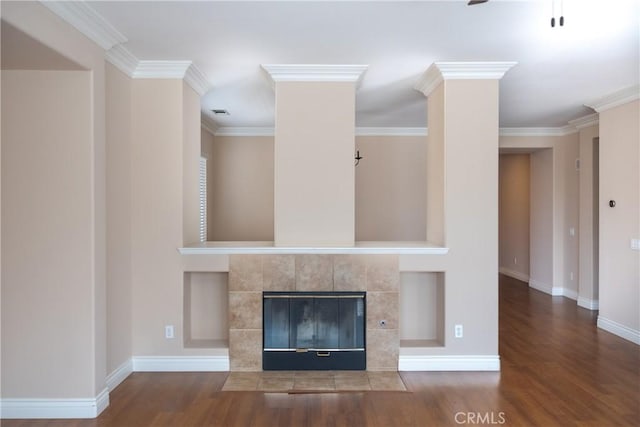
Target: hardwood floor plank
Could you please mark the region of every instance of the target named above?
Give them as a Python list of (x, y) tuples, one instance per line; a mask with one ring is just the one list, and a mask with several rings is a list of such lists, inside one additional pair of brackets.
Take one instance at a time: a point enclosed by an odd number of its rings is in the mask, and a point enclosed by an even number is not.
[(109, 407), (96, 420), (2, 420), (2, 427), (68, 427), (207, 426), (233, 427), (238, 426), (265, 427), (284, 426), (307, 427), (342, 426), (346, 427), (449, 426), (484, 424), (523, 426), (570, 426), (591, 427), (640, 425), (640, 347), (596, 327), (596, 314), (578, 307), (574, 301), (561, 297), (553, 297), (531, 289), (523, 282), (500, 276), (500, 340), (501, 372), (401, 372), (401, 377), (410, 393), (382, 392), (354, 392), (319, 394), (293, 394), (232, 391), (221, 392), (229, 373), (134, 373), (111, 393)]

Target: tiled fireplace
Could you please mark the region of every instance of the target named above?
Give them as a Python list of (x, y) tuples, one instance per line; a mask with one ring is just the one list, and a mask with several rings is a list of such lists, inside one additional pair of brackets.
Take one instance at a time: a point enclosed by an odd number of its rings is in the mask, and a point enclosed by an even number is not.
[(263, 346), (263, 291), (290, 292), (336, 292), (351, 291), (366, 292), (366, 368), (372, 371), (396, 371), (398, 367), (399, 341), (398, 321), (399, 317), (399, 278), (398, 257), (394, 255), (327, 255), (300, 254), (296, 255), (230, 255), (229, 274), (229, 347), (230, 369), (234, 371), (261, 371)]

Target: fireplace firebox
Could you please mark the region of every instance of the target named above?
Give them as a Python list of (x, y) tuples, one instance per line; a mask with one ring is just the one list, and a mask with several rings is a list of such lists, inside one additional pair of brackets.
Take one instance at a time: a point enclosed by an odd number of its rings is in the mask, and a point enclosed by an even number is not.
[(366, 292), (263, 292), (263, 370), (366, 370), (365, 334), (366, 310)]

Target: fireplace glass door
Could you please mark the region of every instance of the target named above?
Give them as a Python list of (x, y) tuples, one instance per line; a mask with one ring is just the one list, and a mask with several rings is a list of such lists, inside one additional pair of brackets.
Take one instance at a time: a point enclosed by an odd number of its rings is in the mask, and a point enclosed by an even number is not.
[(299, 369), (365, 369), (365, 292), (333, 292), (329, 293), (317, 292), (313, 293), (305, 292), (290, 293), (278, 292), (265, 292), (263, 301), (264, 315), (263, 329), (264, 333), (263, 370), (276, 369), (292, 370)]

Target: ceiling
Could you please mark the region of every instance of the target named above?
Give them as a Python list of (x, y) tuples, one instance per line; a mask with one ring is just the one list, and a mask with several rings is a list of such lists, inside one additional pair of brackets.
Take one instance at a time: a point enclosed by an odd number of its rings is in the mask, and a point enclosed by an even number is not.
[[(275, 95), (268, 77), (260, 64), (368, 64), (356, 101), (356, 123), (358, 127), (426, 127), (426, 99), (412, 88), (423, 72), (435, 61), (517, 61), (518, 65), (507, 72), (500, 84), (500, 127), (562, 127), (569, 121), (593, 113), (583, 104), (640, 83), (640, 0), (563, 0), (564, 27), (550, 27), (553, 0), (519, 1), (492, 0), (482, 5), (467, 6), (465, 1), (360, 1), (316, 2), (306, 1), (212, 2), (121, 1), (89, 2), (90, 6), (128, 38), (124, 46), (140, 60), (191, 60), (206, 76), (212, 88), (202, 97), (202, 110), (220, 127), (273, 127)], [(231, 115), (213, 116), (210, 109), (227, 109)], [(560, 15), (560, 0), (556, 0), (556, 22)]]

